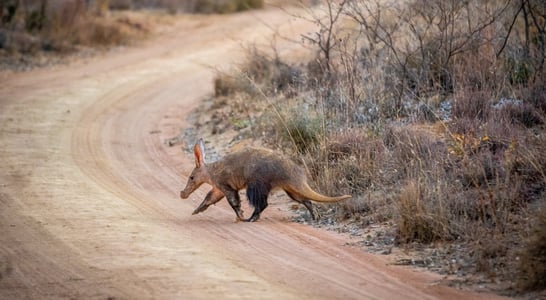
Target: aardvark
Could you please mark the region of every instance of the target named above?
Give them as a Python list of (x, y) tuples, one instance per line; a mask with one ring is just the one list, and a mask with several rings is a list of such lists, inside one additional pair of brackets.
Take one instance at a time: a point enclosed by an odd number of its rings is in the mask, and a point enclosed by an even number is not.
[[(237, 221), (253, 222), (259, 219), (261, 213), (268, 205), (267, 199), (270, 192), (275, 189), (283, 189), (291, 199), (301, 203), (309, 210), (311, 217), (315, 219), (311, 200), (322, 202), (334, 202), (349, 198), (350, 194), (336, 197), (324, 196), (314, 191), (309, 187), (304, 170), (290, 160), (286, 159), (270, 150), (259, 148), (247, 148), (227, 155), (221, 160), (211, 163), (206, 163), (202, 138), (194, 145), (194, 151), (196, 166), (189, 178), (185, 188), (180, 194), (181, 199), (186, 199), (194, 191), (204, 183), (209, 183), (213, 187), (206, 196), (203, 202), (194, 210), (193, 215), (206, 210), (209, 206), (218, 202), (225, 196), (236, 214)], [(255, 208), (251, 218), (244, 219), (240, 204), (240, 199), (238, 191), (245, 188), (249, 203)]]

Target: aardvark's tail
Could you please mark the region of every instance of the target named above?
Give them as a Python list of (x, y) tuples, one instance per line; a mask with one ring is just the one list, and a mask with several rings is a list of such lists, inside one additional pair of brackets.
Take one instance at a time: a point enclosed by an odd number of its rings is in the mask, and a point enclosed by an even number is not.
[(319, 202), (335, 202), (350, 198), (353, 197), (350, 195), (344, 195), (335, 197), (331, 197), (320, 194), (311, 189), (307, 183), (304, 183), (302, 190), (299, 191), (305, 198)]

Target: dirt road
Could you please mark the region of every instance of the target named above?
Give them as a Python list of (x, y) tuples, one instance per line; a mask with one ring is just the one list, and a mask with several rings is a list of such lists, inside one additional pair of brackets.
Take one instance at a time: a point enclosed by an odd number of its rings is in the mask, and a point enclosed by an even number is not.
[(377, 299), (495, 298), (490, 295), (481, 295), (458, 291), (438, 284), (439, 277), (421, 272), (387, 265), (384, 259), (345, 245), (347, 237), (290, 222), (285, 211), (269, 207), (256, 224), (234, 223), (234, 214), (225, 202), (195, 217), (190, 214), (208, 190), (204, 187), (187, 201), (177, 197), (194, 162), (177, 147), (167, 148), (162, 141), (177, 134), (184, 125), (184, 118), (211, 89), (213, 71), (207, 66), (223, 66), (241, 56), (241, 41), (267, 40), (271, 33), (268, 24), (288, 34), (309, 26), (278, 11), (263, 11), (232, 16), (190, 18), (175, 22), (171, 31), (136, 48), (123, 49), (84, 61), (25, 73), (2, 75), (0, 88), (0, 299), (96, 298), (105, 299)]

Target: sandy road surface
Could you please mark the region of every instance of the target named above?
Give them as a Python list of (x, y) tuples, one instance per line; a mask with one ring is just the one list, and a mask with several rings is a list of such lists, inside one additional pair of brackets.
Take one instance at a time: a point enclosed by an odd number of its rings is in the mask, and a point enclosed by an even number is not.
[(460, 292), (437, 284), (437, 276), (386, 265), (383, 259), (344, 245), (346, 238), (307, 226), (290, 223), (283, 212), (269, 207), (258, 224), (235, 223), (231, 209), (224, 202), (197, 216), (191, 216), (191, 212), (207, 192), (204, 187), (185, 202), (177, 197), (194, 163), (176, 147), (166, 149), (162, 141), (179, 133), (184, 118), (210, 90), (213, 72), (204, 65), (221, 65), (234, 60), (240, 53), (240, 41), (262, 39), (272, 33), (256, 17), (288, 33), (308, 26), (276, 10), (223, 17), (193, 18), (177, 22), (173, 31), (138, 48), (113, 52), (86, 62), (1, 77), (0, 91), (0, 299), (46, 298), (207, 299), (381, 299), (491, 298), (495, 297)]

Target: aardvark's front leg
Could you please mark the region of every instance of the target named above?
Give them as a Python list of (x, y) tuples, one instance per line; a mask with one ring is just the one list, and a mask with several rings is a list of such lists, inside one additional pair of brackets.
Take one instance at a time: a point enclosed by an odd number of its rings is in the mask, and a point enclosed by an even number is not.
[(211, 205), (212, 205), (218, 202), (222, 199), (223, 199), (225, 195), (224, 194), (221, 190), (215, 187), (212, 187), (214, 188), (210, 191), (209, 191), (202, 203), (193, 211), (192, 215), (194, 215), (204, 211)]

